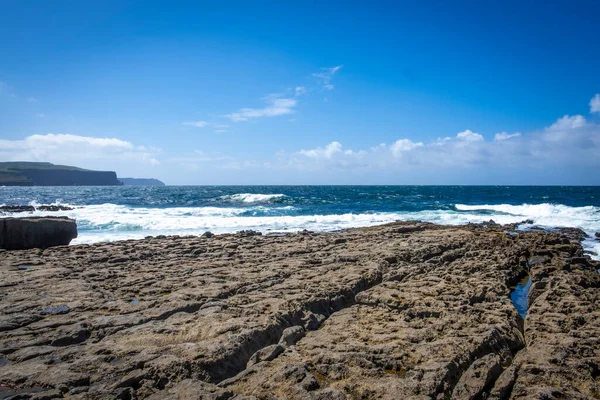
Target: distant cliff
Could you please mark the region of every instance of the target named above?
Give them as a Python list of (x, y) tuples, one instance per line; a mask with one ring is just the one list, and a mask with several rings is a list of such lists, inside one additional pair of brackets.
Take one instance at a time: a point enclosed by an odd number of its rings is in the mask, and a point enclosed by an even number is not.
[(30, 162), (0, 162), (0, 186), (97, 186), (122, 185), (113, 171), (98, 171), (88, 170), (70, 166), (56, 165), (50, 163)]
[(118, 178), (118, 179), (123, 185), (130, 186), (165, 186), (165, 184), (161, 181), (157, 179), (137, 178)]

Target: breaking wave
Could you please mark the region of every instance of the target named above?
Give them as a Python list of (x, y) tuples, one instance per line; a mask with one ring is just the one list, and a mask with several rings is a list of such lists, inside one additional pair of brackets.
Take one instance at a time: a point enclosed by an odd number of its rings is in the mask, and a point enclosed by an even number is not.
[(251, 203), (266, 203), (282, 199), (288, 197), (283, 194), (264, 194), (242, 193), (237, 194), (229, 195), (219, 197), (220, 200), (230, 201), (234, 202)]
[(225, 233), (251, 229), (265, 233), (290, 232), (305, 230), (320, 231), (336, 231), (347, 228), (377, 225), (400, 220), (418, 220), (449, 225), (494, 221), (501, 224), (531, 222), (520, 226), (525, 229), (532, 225), (547, 227), (574, 227), (584, 229), (591, 237), (583, 243), (586, 249), (600, 254), (600, 241), (594, 240), (593, 235), (600, 230), (600, 189), (593, 187), (360, 187), (315, 186), (305, 187), (248, 187), (216, 186), (212, 187), (186, 187), (138, 188), (130, 187), (8, 188), (0, 191), (0, 203), (11, 205), (29, 205), (52, 204), (74, 207), (73, 210), (57, 213), (36, 211), (33, 215), (66, 215), (77, 220), (79, 236), (73, 243), (87, 243), (162, 235), (197, 235), (209, 230), (215, 233)]
[(531, 220), (536, 225), (547, 227), (575, 227), (580, 228), (591, 234), (600, 227), (600, 207), (591, 206), (573, 207), (560, 204), (555, 204), (544, 203), (540, 204), (529, 204), (515, 205), (505, 204), (491, 205), (487, 204), (481, 205), (470, 205), (458, 204), (455, 206), (458, 211), (469, 213), (483, 213), (487, 212), (487, 217), (494, 219), (495, 222), (504, 223), (518, 222), (524, 220)]

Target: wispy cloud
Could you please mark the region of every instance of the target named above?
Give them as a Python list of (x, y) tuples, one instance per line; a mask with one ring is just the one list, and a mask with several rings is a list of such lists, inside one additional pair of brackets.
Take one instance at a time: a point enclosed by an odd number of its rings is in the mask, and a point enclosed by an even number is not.
[(323, 87), (328, 90), (332, 90), (335, 88), (333, 84), (330, 83), (333, 77), (344, 65), (339, 65), (334, 67), (328, 68), (322, 68), (320, 72), (311, 74), (316, 78)]
[(220, 123), (204, 121), (200, 120), (201, 121), (193, 121), (183, 122), (182, 125), (198, 128), (204, 128), (206, 127), (215, 129), (215, 132), (225, 132), (227, 128), (231, 127), (229, 125)]
[(30, 102), (38, 102), (38, 101), (37, 99), (33, 97), (30, 97), (26, 99)]
[(507, 132), (500, 132), (502, 133), (497, 133), (494, 138), (495, 141), (500, 141), (507, 140), (513, 138), (520, 137), (521, 135), (522, 134), (518, 132), (516, 133), (510, 134)]
[(263, 117), (273, 117), (283, 115), (292, 114), (296, 111), (294, 109), (297, 104), (296, 98), (279, 98), (274, 95), (270, 95), (263, 98), (266, 104), (261, 108), (243, 108), (236, 112), (234, 112), (224, 116), (235, 122), (240, 122)]
[(307, 93), (307, 89), (303, 86), (297, 86), (295, 89), (295, 96), (297, 97), (302, 95), (306, 93)]
[[(240, 122), (254, 120), (265, 117), (273, 117), (292, 114), (296, 112), (296, 108), (299, 102), (299, 98), (316, 89), (310, 87), (298, 85), (287, 89), (285, 93), (276, 93), (270, 94), (262, 98), (265, 106), (256, 108), (242, 108), (236, 111), (222, 116), (234, 122)], [(342, 64), (331, 68), (322, 68), (320, 72), (311, 74), (319, 82), (319, 86), (332, 91), (335, 87), (330, 83), (333, 77), (342, 67)], [(201, 124), (205, 121), (197, 121)]]

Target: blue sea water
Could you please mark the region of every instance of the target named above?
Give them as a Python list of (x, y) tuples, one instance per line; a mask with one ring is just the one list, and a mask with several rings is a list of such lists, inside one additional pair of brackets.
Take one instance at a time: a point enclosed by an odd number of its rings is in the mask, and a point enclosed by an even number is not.
[[(215, 233), (232, 232), (244, 229), (252, 229), (264, 232), (291, 232), (306, 229), (316, 231), (334, 231), (346, 228), (375, 225), (400, 220), (421, 220), (444, 224), (458, 224), (493, 220), (499, 223), (511, 223), (530, 219), (536, 225), (547, 227), (580, 227), (591, 235), (600, 230), (600, 187), (556, 187), (496, 186), (176, 186), (154, 187), (121, 186), (117, 187), (0, 187), (0, 205), (57, 204), (72, 206), (75, 210), (59, 213), (77, 219), (79, 236), (73, 243), (88, 243), (165, 234), (200, 234), (207, 230)], [(585, 244), (590, 251), (600, 252), (600, 242), (589, 240)], [(49, 212), (35, 212), (34, 215), (57, 215)]]

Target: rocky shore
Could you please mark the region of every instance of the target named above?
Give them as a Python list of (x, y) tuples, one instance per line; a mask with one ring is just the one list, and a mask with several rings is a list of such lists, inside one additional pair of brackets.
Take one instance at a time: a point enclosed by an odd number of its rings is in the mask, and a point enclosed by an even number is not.
[[(141, 240), (0, 253), (0, 398), (36, 399), (67, 398), (78, 399), (413, 399), (584, 399), (600, 397), (600, 265), (584, 256), (576, 232), (515, 232), (511, 226), (475, 225), (453, 227), (411, 222), (325, 234), (303, 233), (266, 237), (253, 232), (201, 237), (160, 237)], [(522, 320), (509, 297), (515, 285), (528, 275), (532, 281), (526, 320)]]

